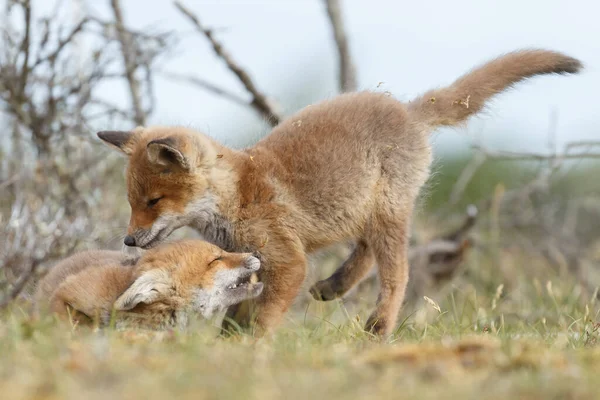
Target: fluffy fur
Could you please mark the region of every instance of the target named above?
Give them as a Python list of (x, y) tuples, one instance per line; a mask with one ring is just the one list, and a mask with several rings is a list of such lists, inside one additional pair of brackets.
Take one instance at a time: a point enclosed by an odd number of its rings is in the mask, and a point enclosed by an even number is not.
[(261, 268), (259, 260), (248, 253), (228, 253), (214, 245), (198, 240), (188, 240), (159, 246), (145, 253), (136, 264), (128, 263), (125, 254), (111, 251), (89, 251), (75, 254), (53, 267), (48, 275), (39, 284), (35, 297), (38, 310), (48, 309), (62, 317), (70, 317), (82, 324), (96, 321), (101, 325), (109, 324), (113, 311), (117, 327), (133, 326), (151, 328), (161, 328), (186, 325), (190, 313), (197, 313), (208, 319), (215, 313), (244, 300), (258, 296), (263, 288), (262, 283), (251, 281), (252, 275)]
[[(99, 137), (128, 156), (127, 178), (128, 196), (132, 211), (129, 227), (130, 243), (147, 248), (159, 243), (174, 230), (186, 225), (194, 227), (208, 240), (230, 251), (258, 251), (265, 264), (260, 274), (266, 288), (257, 300), (256, 322), (261, 333), (276, 326), (298, 293), (305, 276), (307, 254), (322, 247), (345, 240), (355, 240), (357, 249), (333, 276), (315, 286), (315, 298), (329, 300), (343, 295), (377, 263), (381, 286), (375, 310), (366, 323), (366, 329), (380, 335), (388, 335), (394, 327), (408, 280), (407, 249), (411, 218), (415, 201), (430, 172), (431, 154), (429, 135), (437, 126), (455, 126), (480, 111), (490, 98), (522, 80), (536, 75), (574, 73), (582, 67), (579, 61), (557, 52), (542, 50), (522, 50), (500, 57), (470, 72), (446, 88), (433, 90), (406, 104), (385, 95), (371, 92), (349, 93), (303, 109), (273, 129), (272, 133), (247, 150), (234, 151), (201, 134), (188, 129), (172, 127), (141, 127), (131, 132), (111, 131), (98, 133)], [(243, 326), (251, 321), (248, 303), (230, 309), (228, 314)], [(336, 290), (324, 297), (317, 293), (323, 285)]]

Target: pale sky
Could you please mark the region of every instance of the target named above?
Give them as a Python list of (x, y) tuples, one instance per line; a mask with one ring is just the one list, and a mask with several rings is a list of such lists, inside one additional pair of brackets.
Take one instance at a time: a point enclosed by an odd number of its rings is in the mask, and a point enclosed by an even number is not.
[[(597, 22), (600, 4), (592, 0), (510, 0), (498, 1), (464, 0), (397, 1), (387, 0), (342, 0), (346, 27), (357, 68), (360, 89), (373, 89), (380, 83), (398, 99), (407, 100), (432, 87), (448, 84), (472, 67), (504, 52), (526, 47), (541, 47), (565, 52), (582, 60), (587, 68), (580, 76), (543, 77), (534, 79), (497, 98), (484, 116), (473, 120), (466, 128), (445, 131), (435, 136), (436, 145), (445, 148), (466, 147), (473, 136), (478, 136), (491, 147), (515, 150), (529, 148), (544, 151), (552, 109), (558, 114), (557, 138), (559, 143), (580, 139), (600, 139), (600, 106), (597, 93), (600, 86), (600, 26)], [(288, 112), (336, 94), (336, 54), (323, 3), (319, 0), (225, 1), (189, 0), (183, 2), (195, 12), (206, 26), (219, 29), (218, 38), (235, 58), (251, 75), (262, 90), (280, 102)], [(158, 107), (151, 123), (159, 124), (181, 124), (194, 127), (230, 144), (246, 143), (250, 134), (257, 137), (269, 131), (251, 111), (205, 91), (160, 78), (157, 83)], [(245, 91), (233, 75), (213, 53), (205, 38), (199, 35), (168, 0), (124, 0), (126, 23), (135, 28), (175, 29), (185, 36), (174, 55), (165, 65), (165, 69), (196, 75), (244, 96)], [(107, 96), (127, 102), (127, 93), (121, 84), (106, 89)], [(109, 17), (108, 1), (94, 1), (94, 10)]]

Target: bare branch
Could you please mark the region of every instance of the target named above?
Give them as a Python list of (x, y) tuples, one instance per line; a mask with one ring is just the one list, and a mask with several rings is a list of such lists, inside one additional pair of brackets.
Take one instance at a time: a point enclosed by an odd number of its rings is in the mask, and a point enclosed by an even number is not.
[[(57, 1), (52, 15), (39, 15), (32, 0), (9, 1), (22, 19), (16, 28), (10, 25), (12, 15), (5, 16), (6, 23), (0, 30), (0, 110), (5, 123), (12, 126), (12, 134), (0, 146), (3, 157), (0, 167), (0, 189), (7, 193), (0, 206), (0, 309), (27, 292), (31, 282), (49, 263), (69, 253), (86, 241), (96, 240), (107, 235), (99, 225), (91, 223), (96, 217), (99, 194), (93, 187), (101, 186), (103, 172), (114, 167), (91, 142), (88, 132), (96, 117), (106, 124), (108, 119), (119, 119), (109, 123), (142, 122), (139, 111), (152, 95), (153, 62), (165, 53), (169, 46), (169, 34), (147, 32), (135, 33), (125, 30), (118, 0), (113, 2), (119, 23), (113, 21), (98, 25), (92, 17), (78, 18), (72, 25), (57, 13), (62, 1)], [(106, 102), (99, 92), (99, 86), (111, 79), (129, 79), (137, 77), (132, 90), (139, 101), (134, 105), (122, 107)], [(98, 36), (89, 50), (78, 46), (78, 37)], [(87, 61), (84, 65), (72, 61), (83, 51)], [(123, 59), (127, 67), (118, 64)], [(144, 72), (138, 77), (135, 72)]]
[(466, 208), (466, 217), (462, 225), (458, 228), (453, 231), (448, 233), (442, 237), (444, 240), (456, 242), (460, 242), (465, 239), (468, 234), (475, 224), (476, 223), (479, 212), (478, 208), (472, 204)]
[(108, 114), (118, 115), (126, 120), (133, 119), (133, 116), (127, 111), (122, 109), (116, 105), (112, 104), (109, 102), (102, 99), (92, 99), (87, 103), (90, 105), (96, 105), (104, 109), (96, 114), (89, 115), (89, 119), (92, 120)]
[(20, 50), (24, 55), (19, 82), (20, 83), (17, 94), (17, 99), (22, 99), (25, 93), (26, 88), (27, 84), (27, 80), (28, 74), (30, 70), (29, 66), (30, 48), (31, 26), (31, 7), (30, 0), (25, 0), (22, 4), (24, 15), (24, 28), (25, 30), (24, 37), (21, 43)]
[(251, 103), (233, 93), (219, 87), (211, 83), (200, 78), (188, 75), (181, 74), (170, 72), (163, 72), (162, 75), (169, 79), (176, 81), (187, 83), (194, 85), (206, 90), (210, 91), (227, 99), (238, 104), (245, 106), (252, 106)]
[(587, 148), (600, 147), (600, 141), (572, 141), (574, 142), (570, 142), (565, 145), (565, 152), (569, 152), (573, 149), (580, 148)]
[(461, 199), (464, 192), (476, 173), (486, 160), (486, 158), (483, 154), (477, 153), (469, 163), (462, 171), (459, 177), (453, 187), (451, 193), (449, 197), (449, 202), (448, 206), (452, 206), (457, 204)]
[[(503, 197), (505, 201), (528, 197), (534, 192), (547, 189), (550, 183), (551, 176), (562, 166), (564, 161), (573, 160), (595, 159), (600, 158), (600, 153), (588, 151), (593, 148), (600, 147), (600, 141), (576, 141), (565, 144), (562, 151), (558, 153), (554, 148), (550, 154), (545, 154), (524, 152), (496, 151), (488, 149), (478, 144), (470, 146), (477, 152), (473, 158), (462, 171), (450, 194), (448, 203), (439, 209), (435, 216), (444, 218), (450, 208), (459, 202), (477, 170), (487, 161), (528, 161), (547, 162), (549, 167), (543, 169), (529, 182), (523, 186), (507, 191)], [(477, 205), (482, 209), (487, 209), (492, 203), (492, 198), (487, 198), (480, 201)], [(575, 148), (579, 152), (572, 152)]]
[[(453, 187), (447, 203), (435, 213), (436, 218), (444, 218), (452, 207), (459, 203), (467, 187), (480, 167), (487, 161), (527, 161), (547, 163), (547, 167), (543, 168), (531, 181), (521, 187), (512, 189), (504, 193), (504, 201), (526, 198), (535, 192), (546, 191), (549, 187), (552, 175), (563, 166), (564, 161), (575, 160), (596, 159), (600, 158), (600, 153), (588, 151), (595, 147), (600, 147), (600, 141), (578, 141), (566, 143), (563, 148), (562, 152), (557, 152), (551, 139), (551, 153), (545, 154), (524, 152), (496, 151), (488, 149), (478, 144), (474, 144), (470, 147), (476, 151), (475, 155), (463, 170)], [(493, 202), (493, 196), (479, 201), (478, 205), (479, 209), (488, 209)], [(575, 149), (579, 151), (575, 153), (570, 151)]]
[[(84, 18), (62, 39), (60, 39), (57, 46), (50, 54), (45, 57), (40, 57), (36, 60), (31, 69), (35, 68), (41, 64), (48, 61), (52, 63), (58, 57), (61, 52), (66, 46), (72, 42), (76, 35), (80, 33), (84, 29), (85, 25), (89, 22), (90, 19)], [(44, 40), (48, 39), (42, 39), (44, 44)]]
[(478, 145), (474, 145), (473, 148), (483, 154), (489, 159), (500, 160), (527, 161), (546, 161), (557, 160), (580, 159), (591, 159), (600, 158), (600, 153), (583, 152), (575, 153), (564, 152), (557, 154), (522, 153), (506, 151), (493, 151), (482, 147)]
[(16, 174), (10, 178), (5, 180), (5, 181), (0, 182), (0, 190), (2, 190), (10, 186), (16, 182), (20, 179), (20, 174)]
[(27, 272), (21, 274), (17, 280), (12, 286), (12, 288), (0, 301), (0, 310), (4, 309), (16, 299), (23, 291), (29, 282), (33, 279), (36, 274), (37, 269), (42, 260), (36, 258), (31, 261), (31, 265)]
[(275, 111), (274, 107), (266, 96), (260, 92), (250, 77), (231, 57), (222, 46), (222, 44), (215, 39), (211, 30), (204, 28), (195, 14), (194, 14), (182, 4), (178, 1), (174, 1), (174, 5), (195, 25), (196, 29), (208, 39), (217, 55), (226, 63), (228, 68), (234, 73), (247, 90), (252, 96), (251, 106), (261, 115), (264, 117), (271, 126), (277, 126), (282, 119), (280, 115)]
[(345, 32), (341, 9), (339, 0), (324, 0), (326, 5), (328, 15), (332, 28), (339, 56), (339, 84), (341, 92), (349, 92), (356, 91), (357, 89), (356, 69), (351, 56), (347, 36)]
[(118, 39), (120, 43), (123, 58), (125, 66), (125, 72), (129, 87), (133, 109), (135, 114), (134, 117), (135, 123), (140, 126), (146, 125), (145, 124), (146, 117), (143, 111), (140, 93), (139, 83), (135, 76), (136, 65), (134, 59), (136, 52), (132, 43), (130, 34), (125, 30), (124, 21), (120, 4), (120, 0), (111, 0), (111, 5), (115, 18)]
[(466, 210), (466, 216), (463, 222), (459, 227), (424, 244), (417, 245), (409, 249), (409, 260), (416, 261), (416, 258), (421, 256), (426, 255), (429, 264), (452, 264), (450, 265), (437, 265), (437, 268), (431, 265), (424, 267), (430, 269), (429, 273), (435, 270), (444, 270), (448, 271), (457, 267), (457, 263), (450, 263), (449, 260), (456, 260), (462, 257), (466, 246), (465, 242), (471, 230), (474, 226), (477, 220), (478, 214), (478, 208), (474, 205), (469, 205)]

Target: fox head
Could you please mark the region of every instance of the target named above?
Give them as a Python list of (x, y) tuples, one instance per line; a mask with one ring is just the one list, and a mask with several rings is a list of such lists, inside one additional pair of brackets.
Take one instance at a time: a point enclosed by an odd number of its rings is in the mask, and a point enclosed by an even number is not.
[(135, 325), (140, 325), (137, 321), (146, 319), (162, 321), (163, 326), (166, 320), (178, 325), (187, 323), (187, 316), (190, 311), (201, 315), (205, 318), (210, 318), (216, 313), (245, 300), (255, 298), (262, 293), (263, 283), (257, 281), (256, 273), (260, 268), (260, 260), (248, 253), (229, 253), (210, 243), (199, 240), (187, 240), (161, 245), (145, 254), (140, 261), (134, 281), (117, 299), (114, 304), (114, 310), (129, 318), (120, 317), (121, 321), (129, 323), (132, 318)]
[[(65, 277), (47, 301), (51, 311), (65, 317), (69, 316), (81, 324), (97, 322), (101, 325), (107, 325), (113, 317), (117, 328), (138, 327), (157, 329), (186, 326), (190, 315), (195, 313), (207, 319), (221, 311), (244, 300), (255, 298), (262, 293), (263, 283), (257, 281), (256, 273), (260, 268), (260, 261), (248, 253), (228, 253), (213, 245), (200, 240), (187, 240), (161, 245), (146, 252), (134, 266), (124, 266), (109, 259), (104, 262), (100, 260), (74, 274)], [(55, 267), (70, 266), (64, 262)], [(77, 254), (69, 258), (76, 261)]]
[(129, 201), (131, 208), (131, 216), (124, 244), (148, 249), (161, 242), (175, 230), (196, 220), (209, 219), (218, 211), (216, 185), (228, 181), (218, 174), (225, 173), (223, 169), (214, 167), (222, 155), (218, 154), (219, 145), (205, 136), (184, 128), (164, 128), (160, 127), (146, 128), (139, 127), (131, 131), (103, 131), (98, 133), (98, 137), (127, 156), (129, 160), (126, 172), (126, 181)]

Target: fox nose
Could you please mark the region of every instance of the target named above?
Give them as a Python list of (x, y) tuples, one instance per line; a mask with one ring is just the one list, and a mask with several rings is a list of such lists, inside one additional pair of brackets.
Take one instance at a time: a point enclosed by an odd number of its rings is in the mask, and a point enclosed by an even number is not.
[(253, 271), (256, 271), (260, 269), (260, 260), (253, 256), (249, 256), (251, 257), (246, 258), (244, 262), (244, 267)]
[(127, 235), (124, 239), (124, 244), (127, 246), (131, 247), (135, 247), (136, 246), (136, 242), (134, 237), (130, 235)]

